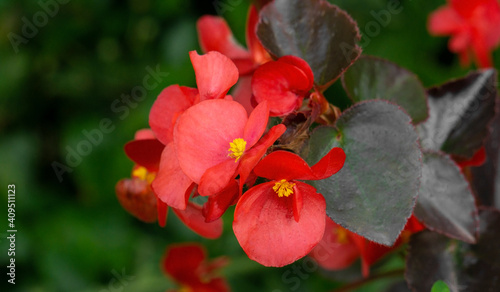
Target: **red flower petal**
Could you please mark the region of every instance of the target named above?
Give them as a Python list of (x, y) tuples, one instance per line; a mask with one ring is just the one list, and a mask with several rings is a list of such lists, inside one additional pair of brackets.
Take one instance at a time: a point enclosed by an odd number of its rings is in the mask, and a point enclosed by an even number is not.
[(283, 179), (290, 180), (295, 179), (308, 180), (312, 180), (316, 179), (316, 176), (306, 162), (299, 156), (291, 152), (280, 150), (271, 153), (261, 160), (254, 169), (254, 171), (257, 176), (267, 178), (273, 180), (279, 180)]
[(275, 183), (271, 181), (253, 187), (242, 196), (236, 206), (233, 228), (236, 237), (249, 258), (267, 266), (280, 267), (291, 263), (307, 254), (322, 239), (325, 224), (326, 206), (324, 198), (315, 192), (313, 188), (302, 187), (303, 205), (299, 222), (295, 221), (293, 211), (293, 194), (288, 197), (280, 197), (274, 192), (273, 187)]
[(236, 42), (229, 27), (224, 19), (220, 17), (207, 15), (200, 18), (197, 22), (197, 26), (200, 44), (201, 47), (204, 52), (217, 51), (225, 55), (231, 59), (250, 58), (249, 52)]
[(313, 187), (309, 185), (302, 182), (294, 181), (296, 185), (294, 188), (293, 203), (293, 212), (294, 218), (296, 222), (299, 222), (301, 213), (303, 206), (303, 198), (304, 188), (305, 190), (306, 195), (311, 193), (315, 194), (317, 190)]
[(261, 65), (254, 73), (252, 81), (252, 90), (256, 100), (259, 103), (265, 100), (269, 101), (270, 113), (271, 116), (279, 116), (287, 114), (300, 107), (302, 103), (304, 93), (310, 90), (310, 81), (307, 75), (298, 67), (285, 62), (273, 61)]
[(142, 129), (135, 132), (134, 140), (149, 139), (156, 139), (156, 137), (151, 129)]
[(186, 193), (193, 182), (183, 173), (183, 172), (178, 163), (177, 157), (174, 148), (173, 143), (169, 143), (165, 148), (162, 154), (159, 170), (156, 177), (152, 183), (152, 187), (159, 199), (160, 199), (168, 205), (175, 208), (185, 210), (187, 202)]
[(160, 161), (161, 154), (165, 146), (156, 139), (142, 139), (128, 142), (124, 147), (125, 152), (130, 159), (137, 164), (146, 168), (150, 171), (155, 172), (158, 170)]
[(423, 230), (425, 229), (425, 226), (421, 223), (418, 220), (414, 215), (413, 213), (410, 218), (408, 220), (404, 228), (404, 230), (408, 231), (412, 234)]
[(262, 45), (256, 34), (257, 25), (259, 20), (258, 12), (254, 6), (255, 5), (251, 5), (249, 9), (247, 20), (246, 39), (247, 45), (254, 61), (257, 64), (263, 64), (271, 60), (271, 58), (265, 49)]
[(200, 18), (197, 23), (200, 46), (205, 53), (211, 51), (217, 51), (225, 55), (233, 61), (238, 68), (240, 75), (250, 73), (253, 69), (254, 65), (250, 53), (237, 43), (233, 36), (231, 31), (224, 19), (220, 17), (206, 15)]
[(493, 67), (493, 63), (492, 58), (490, 51), (490, 50), (491, 49), (486, 47), (486, 42), (484, 38), (476, 38), (472, 43), (472, 48), (474, 52), (478, 66), (481, 68), (488, 68)]
[(171, 142), (173, 138), (173, 131), (175, 123), (179, 115), (192, 105), (198, 93), (197, 89), (186, 87), (182, 87), (178, 85), (171, 85), (163, 90), (158, 96), (151, 109), (149, 117), (149, 125), (156, 135), (157, 138), (165, 145)]
[(189, 286), (191, 284), (196, 284), (200, 282), (199, 276), (196, 272), (198, 268), (204, 262), (206, 257), (205, 251), (200, 244), (192, 244), (188, 245), (176, 245), (168, 247), (163, 260), (163, 266), (164, 272), (178, 282)]
[(311, 167), (312, 170), (316, 176), (316, 180), (324, 179), (329, 177), (341, 170), (344, 164), (346, 157), (345, 153), (341, 148), (335, 147), (330, 150), (318, 163)]
[(414, 233), (421, 231), (426, 228), (412, 215), (407, 222), (402, 232), (392, 247), (384, 246), (374, 242), (370, 241), (363, 237), (354, 233), (350, 232), (350, 236), (357, 246), (361, 254), (362, 264), (362, 273), (366, 278), (369, 274), (370, 270), (370, 266), (372, 265), (387, 254), (397, 249), (400, 245), (408, 240), (408, 236)]
[(461, 26), (462, 26), (463, 22), (462, 18), (457, 14), (457, 12), (449, 7), (442, 7), (430, 14), (429, 19), (428, 25), (428, 29), (432, 34), (439, 35), (446, 35), (454, 33), (460, 30)]
[(218, 193), (209, 197), (207, 202), (203, 205), (203, 213), (206, 222), (210, 222), (215, 220), (219, 218), (223, 215), (230, 205), (236, 204), (239, 197), (238, 188), (238, 183), (234, 179), (225, 189)]
[(158, 198), (157, 199), (157, 204), (158, 222), (161, 228), (166, 226), (167, 217), (168, 213), (168, 205), (166, 204)]
[(309, 83), (308, 85), (304, 86), (304, 90), (303, 92), (299, 92), (299, 94), (306, 94), (313, 86), (314, 80), (314, 76), (312, 70), (306, 61), (298, 57), (291, 55), (287, 55), (289, 56), (284, 56), (278, 59), (277, 61), (282, 62), (284, 62), (295, 66), (301, 70), (307, 76)]
[(189, 53), (195, 72), (197, 85), (199, 90), (200, 97), (200, 101), (208, 99), (219, 99), (224, 97), (232, 85), (233, 86), (238, 81), (238, 70), (234, 63), (229, 58), (218, 52), (212, 51), (200, 56), (196, 51), (192, 51)]
[(201, 245), (194, 243), (190, 244), (175, 245), (168, 248), (162, 261), (163, 271), (168, 275), (172, 277), (176, 282), (180, 283), (184, 286), (189, 288), (189, 291), (204, 292), (228, 292), (229, 288), (225, 280), (219, 277), (213, 277), (213, 270), (228, 263), (225, 258), (218, 258), (211, 262), (206, 261), (205, 251)]
[(208, 196), (216, 194), (220, 192), (225, 189), (228, 185), (236, 176), (236, 171), (239, 163), (235, 163), (233, 159), (229, 159), (222, 162), (217, 165), (210, 168), (206, 170), (201, 179), (198, 188), (198, 192), (203, 196)]
[(361, 254), (362, 266), (362, 273), (364, 277), (368, 277), (370, 270), (370, 266), (380, 259), (385, 255), (390, 252), (394, 250), (400, 245), (401, 241), (399, 240), (391, 247), (381, 245), (377, 243), (368, 240), (363, 237), (353, 233), (351, 233), (353, 239), (357, 246)]
[(269, 107), (267, 101), (264, 101), (257, 106), (252, 112), (249, 117), (244, 129), (243, 138), (247, 143), (246, 147), (249, 149), (260, 139), (266, 129), (269, 117)]
[(174, 138), (175, 148), (181, 168), (194, 182), (199, 183), (203, 174), (210, 168), (222, 162), (230, 159), (234, 161), (234, 159), (228, 156), (228, 150), (232, 141), (237, 138), (243, 138), (244, 129), (247, 122), (247, 115), (245, 109), (237, 102), (225, 100), (207, 100), (196, 105), (188, 109), (179, 119), (176, 127), (174, 131)]
[(118, 200), (124, 209), (138, 219), (145, 222), (151, 223), (157, 221), (156, 198), (146, 181), (132, 178), (134, 179), (121, 179), (116, 185), (115, 189)]
[(240, 178), (240, 193), (241, 193), (243, 185), (247, 180), (247, 179), (254, 168), (267, 151), (267, 150), (286, 130), (286, 125), (280, 124), (271, 128), (266, 135), (257, 142), (252, 149), (251, 149), (242, 157), (238, 171)]
[(222, 234), (223, 228), (223, 223), (221, 218), (212, 222), (206, 223), (205, 218), (202, 213), (202, 207), (198, 205), (188, 201), (187, 208), (184, 210), (180, 210), (173, 208), (172, 209), (174, 212), (185, 225), (198, 234), (202, 236), (210, 239), (214, 239), (218, 238)]
[(248, 115), (250, 115), (254, 108), (254, 107), (251, 100), (252, 100), (252, 92), (251, 83), (252, 77), (250, 76), (242, 76), (244, 77), (240, 77), (238, 82), (232, 92), (233, 99), (242, 105), (246, 110)]
[(350, 237), (350, 232), (342, 228), (327, 216), (326, 217), (326, 221), (325, 232), (322, 239), (309, 255), (316, 260), (321, 267), (330, 270), (340, 270), (349, 267), (356, 259), (360, 257), (360, 253), (356, 245)]
[(473, 157), (467, 160), (465, 160), (457, 161), (457, 164), (462, 168), (469, 166), (479, 166), (483, 164), (486, 160), (486, 154), (484, 146), (483, 145), (473, 156)]

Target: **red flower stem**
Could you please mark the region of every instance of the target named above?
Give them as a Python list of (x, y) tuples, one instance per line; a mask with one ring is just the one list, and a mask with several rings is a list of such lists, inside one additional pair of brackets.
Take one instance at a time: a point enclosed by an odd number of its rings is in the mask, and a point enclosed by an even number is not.
[(379, 274), (370, 275), (370, 276), (348, 284), (338, 289), (330, 291), (333, 292), (346, 292), (351, 291), (373, 281), (384, 278), (395, 277), (403, 276), (405, 271), (404, 267), (403, 269), (399, 269), (386, 272), (378, 273)]

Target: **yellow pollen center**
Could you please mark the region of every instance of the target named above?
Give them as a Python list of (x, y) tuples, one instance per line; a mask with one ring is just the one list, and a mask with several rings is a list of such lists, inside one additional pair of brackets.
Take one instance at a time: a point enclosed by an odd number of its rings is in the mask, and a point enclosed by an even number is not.
[(243, 139), (241, 138), (237, 138), (230, 142), (230, 147), (228, 150), (229, 153), (228, 156), (235, 159), (235, 162), (237, 162), (244, 153), (244, 150), (245, 152), (247, 142)]
[(136, 178), (146, 181), (150, 184), (151, 184), (154, 179), (156, 175), (156, 173), (152, 172), (148, 172), (148, 170), (144, 167), (141, 166), (137, 167), (133, 170), (132, 175), (135, 179)]
[(295, 185), (295, 183), (291, 183), (284, 179), (283, 179), (280, 181), (275, 183), (274, 187), (273, 185), (273, 190), (277, 193), (279, 197), (283, 197), (283, 196), (287, 197), (292, 194), (294, 193), (293, 188)]
[(336, 233), (337, 237), (337, 242), (341, 244), (345, 244), (349, 243), (348, 235), (347, 230), (342, 227), (338, 226), (334, 231)]
[(181, 286), (179, 290), (177, 291), (182, 292), (191, 292), (193, 291), (190, 287), (186, 286)]

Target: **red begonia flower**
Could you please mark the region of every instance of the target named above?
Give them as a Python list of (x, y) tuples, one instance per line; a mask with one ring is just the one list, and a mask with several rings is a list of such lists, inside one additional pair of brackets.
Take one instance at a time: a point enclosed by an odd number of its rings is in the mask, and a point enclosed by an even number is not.
[(413, 214), (408, 220), (403, 230), (393, 246), (390, 247), (381, 245), (377, 243), (368, 240), (363, 237), (353, 233), (354, 240), (361, 254), (362, 272), (365, 277), (369, 276), (370, 266), (387, 254), (396, 249), (404, 243), (407, 243), (411, 234), (424, 230), (425, 228), (416, 218)]
[(393, 246), (389, 247), (378, 244), (339, 226), (328, 217), (324, 236), (322, 240), (309, 255), (318, 262), (318, 264), (327, 270), (337, 270), (345, 268), (352, 264), (360, 256), (362, 267), (362, 273), (364, 277), (368, 277), (370, 270), (370, 266), (390, 252), (396, 249), (404, 243), (408, 242), (410, 235), (426, 228), (412, 215), (408, 220), (403, 230)]
[(131, 179), (122, 179), (116, 184), (115, 189), (118, 201), (124, 209), (138, 219), (145, 222), (150, 223), (155, 222), (158, 216), (157, 209), (157, 199), (150, 186), (150, 180), (154, 179), (154, 174), (148, 173), (145, 167), (135, 166), (133, 170)]
[(208, 200), (203, 209), (207, 222), (210, 222), (221, 217), (230, 205), (236, 204), (241, 195), (243, 187), (246, 183), (250, 187), (254, 184), (257, 177), (252, 174), (253, 169), (268, 150), (269, 146), (281, 136), (286, 129), (284, 125), (279, 125), (270, 129), (268, 133), (266, 133), (243, 157), (242, 156), (238, 172), (241, 183), (238, 184), (235, 179), (223, 190), (216, 194), (208, 197)]
[[(166, 223), (166, 219), (168, 211), (168, 204), (161, 200), (157, 193), (152, 186), (158, 179), (163, 180), (165, 171), (156, 173), (162, 168), (162, 164), (170, 167), (176, 163), (170, 163), (171, 159), (169, 157), (160, 164), (160, 157), (166, 154), (170, 154), (173, 147), (171, 143), (165, 146), (158, 141), (151, 130), (141, 130), (136, 133), (135, 140), (130, 142), (125, 145), (125, 149), (128, 156), (138, 164), (134, 168), (132, 174), (132, 179), (124, 179), (118, 182), (116, 186), (116, 193), (119, 201), (124, 209), (139, 219), (146, 222), (155, 222), (157, 217), (160, 226), (164, 227)], [(218, 238), (222, 233), (222, 220), (214, 220), (210, 223), (206, 223), (203, 215), (201, 206), (187, 201), (191, 192), (190, 186), (192, 182), (185, 190), (186, 197), (183, 202), (184, 206), (182, 210), (174, 209), (174, 212), (186, 226), (203, 237), (212, 238)], [(141, 165), (142, 161), (146, 165)]]
[(196, 243), (173, 245), (168, 247), (164, 255), (162, 262), (162, 268), (166, 275), (171, 277), (176, 282), (182, 286), (178, 291), (197, 292), (225, 292), (230, 291), (229, 287), (224, 278), (216, 276), (216, 270), (228, 264), (228, 259), (224, 257), (217, 258), (211, 261), (207, 261), (205, 249), (200, 245)]
[[(158, 167), (161, 153), (164, 147), (156, 138), (153, 132), (149, 129), (143, 129), (136, 132), (134, 140), (127, 143), (124, 147), (125, 152), (130, 159), (136, 163), (132, 172), (131, 179), (123, 179), (118, 182), (115, 187), (116, 194), (119, 201), (123, 208), (135, 217), (142, 221), (150, 223), (160, 219), (164, 215), (157, 212), (157, 199), (151, 188), (151, 183), (155, 177)], [(160, 225), (163, 223), (159, 220)]]
[(345, 229), (326, 216), (325, 232), (322, 239), (310, 253), (309, 255), (322, 267), (328, 270), (340, 270), (349, 267), (354, 261), (360, 257), (360, 252), (355, 243), (351, 232)]
[(190, 187), (193, 182), (184, 174), (179, 166), (172, 142), (174, 128), (178, 118), (189, 108), (195, 104), (208, 99), (218, 99), (227, 98), (226, 94), (231, 86), (235, 84), (238, 78), (238, 72), (236, 67), (230, 59), (218, 52), (211, 52), (200, 56), (195, 51), (191, 51), (190, 56), (195, 72), (198, 89), (191, 88), (174, 85), (168, 87), (161, 93), (151, 109), (149, 122), (158, 139), (166, 146), (162, 154), (157, 178), (153, 184), (153, 188), (162, 202), (177, 209), (185, 210), (190, 193)]
[(188, 108), (202, 100), (224, 98), (230, 88), (237, 82), (238, 76), (238, 70), (231, 60), (219, 52), (210, 52), (200, 56), (194, 51), (190, 51), (190, 58), (194, 68), (198, 89), (174, 85), (169, 86), (162, 91), (151, 108), (149, 119), (149, 123), (157, 138), (165, 145), (173, 141), (173, 130), (178, 117)]
[(289, 264), (306, 255), (316, 246), (323, 236), (325, 229), (326, 203), (322, 195), (317, 193), (315, 188), (299, 180), (316, 180), (329, 177), (341, 169), (345, 160), (345, 154), (341, 148), (334, 148), (313, 167), (309, 167), (305, 161), (296, 154), (285, 151), (277, 151), (273, 152), (261, 160), (254, 169), (255, 175), (272, 180), (253, 187), (244, 194), (237, 203), (233, 224), (234, 233), (239, 243), (250, 258), (266, 266), (280, 267)]
[(449, 0), (448, 6), (441, 7), (430, 15), (428, 27), (431, 33), (437, 35), (452, 35), (449, 44), (449, 49), (454, 52), (459, 54), (462, 65), (468, 65), (469, 61), (469, 57), (472, 53), (479, 67), (492, 67), (491, 51), (500, 43), (500, 3), (496, 0)]
[[(267, 103), (263, 103), (254, 109), (249, 117), (241, 104), (228, 100), (207, 100), (188, 109), (179, 119), (174, 132), (175, 151), (181, 169), (190, 180), (198, 184), (198, 192), (204, 196), (216, 194), (221, 191), (237, 176), (239, 167), (242, 163), (242, 158), (249, 153), (252, 148), (258, 141), (264, 132), (268, 121), (268, 108)], [(285, 130), (283, 125), (276, 126), (282, 134)], [(263, 146), (267, 148), (274, 143), (274, 140)]]
[(299, 108), (302, 104), (303, 99), (308, 92), (312, 89), (314, 80), (312, 71), (307, 63), (299, 57), (291, 56), (284, 56), (275, 61), (268, 62), (259, 67), (255, 72), (252, 79), (252, 91), (256, 101), (259, 103), (267, 99), (269, 104), (271, 116), (283, 116)]

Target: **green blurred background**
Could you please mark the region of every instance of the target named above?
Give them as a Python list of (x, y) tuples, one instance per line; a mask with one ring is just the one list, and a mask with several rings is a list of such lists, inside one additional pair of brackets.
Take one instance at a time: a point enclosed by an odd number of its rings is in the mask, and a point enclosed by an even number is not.
[[(234, 291), (329, 291), (341, 285), (314, 268), (300, 276), (293, 271), (311, 263), (302, 261), (280, 269), (262, 267), (248, 259), (237, 243), (231, 229), (232, 207), (225, 217), (225, 232), (220, 239), (212, 241), (201, 238), (183, 226), (171, 213), (166, 228), (140, 222), (124, 211), (116, 200), (114, 186), (118, 180), (129, 176), (133, 164), (124, 156), (123, 145), (132, 138), (137, 129), (148, 127), (148, 113), (158, 93), (169, 84), (195, 86), (194, 74), (188, 56), (190, 50), (200, 50), (195, 27), (197, 18), (205, 14), (217, 14), (216, 6), (232, 28), (236, 38), (243, 44), (248, 0), (187, 1), (179, 0), (134, 0), (122, 1), (100, 0), (40, 1), (56, 3), (58, 11), (44, 20), (40, 13), (44, 9), (37, 1), (17, 0), (0, 0), (0, 186), (2, 190), (0, 218), (5, 218), (0, 226), (0, 259), (5, 272), (8, 259), (7, 184), (16, 184), (16, 286), (8, 284), (6, 276), (0, 285), (0, 291), (163, 291), (177, 286), (162, 274), (159, 263), (166, 246), (175, 242), (198, 241), (208, 246), (210, 258), (225, 254), (232, 258), (232, 264), (223, 271)], [(427, 87), (451, 78), (465, 75), (469, 69), (460, 68), (457, 57), (447, 50), (447, 38), (430, 37), (426, 29), (427, 15), (445, 1), (402, 1), (402, 12), (392, 16), (387, 25), (379, 24), (379, 32), (371, 31), (367, 24), (376, 20), (373, 14), (386, 9), (389, 1), (375, 0), (351, 1), (331, 0), (353, 16), (365, 37), (363, 41), (364, 53), (387, 58), (416, 73)], [(112, 131), (103, 134), (102, 141), (94, 145), (69, 172), (62, 174), (60, 182), (51, 165), (55, 162), (66, 164), (66, 157), (69, 151), (88, 139), (83, 133), (98, 129), (103, 119), (109, 119)], [(113, 110), (113, 104), (123, 105), (120, 100), (123, 94), (129, 95), (148, 73), (147, 67), (154, 68), (170, 74), (162, 78), (141, 102), (127, 107), (128, 112)], [(42, 24), (33, 35), (17, 45), (12, 45), (12, 32), (22, 38), (26, 20)], [(347, 106), (345, 95), (338, 83), (326, 92), (329, 98), (337, 98)], [(399, 280), (395, 278), (376, 285), (366, 286), (358, 291), (382, 291), (387, 284)], [(380, 268), (403, 267), (403, 261), (400, 256), (395, 256)], [(494, 55), (496, 67), (500, 69), (500, 55), (498, 51)], [(292, 278), (301, 279), (297, 288)]]

